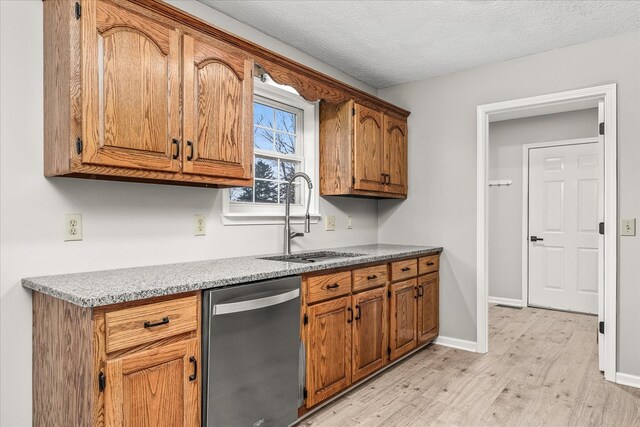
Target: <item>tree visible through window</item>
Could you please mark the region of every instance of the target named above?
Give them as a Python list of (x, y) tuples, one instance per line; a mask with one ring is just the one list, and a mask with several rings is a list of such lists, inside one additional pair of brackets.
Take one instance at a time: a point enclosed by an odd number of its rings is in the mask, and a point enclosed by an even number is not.
[[(301, 170), (303, 158), (300, 127), (303, 111), (261, 98), (254, 103), (254, 186), (229, 189), (230, 202), (241, 203), (257, 203), (272, 204), (285, 203), (287, 195), (287, 180), (297, 171)], [(300, 183), (294, 183), (289, 194), (290, 202), (299, 204), (301, 199), (300, 188)]]

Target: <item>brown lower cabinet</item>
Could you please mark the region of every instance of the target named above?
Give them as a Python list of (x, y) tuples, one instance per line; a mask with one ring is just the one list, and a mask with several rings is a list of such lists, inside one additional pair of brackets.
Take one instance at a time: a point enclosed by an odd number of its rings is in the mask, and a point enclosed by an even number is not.
[(307, 315), (307, 326), (306, 330), (307, 342), (307, 405), (312, 406), (335, 394), (351, 384), (351, 347), (353, 312), (351, 305), (351, 296), (347, 296), (308, 307)]
[(438, 273), (430, 266), (429, 273), (418, 275), (418, 264), (433, 263), (433, 254), (427, 262), (425, 258), (404, 260), (352, 270), (350, 277), (345, 270), (303, 277), (302, 307), (303, 319), (302, 336), (306, 351), (306, 401), (302, 412), (317, 405), (376, 372), (392, 361), (432, 341), (438, 334), (439, 302)]
[(357, 381), (382, 368), (386, 362), (387, 350), (387, 330), (386, 326), (387, 312), (387, 297), (385, 288), (379, 288), (352, 295), (352, 306), (355, 314), (353, 323), (352, 364), (352, 382)]
[(417, 280), (416, 278), (396, 283), (390, 286), (391, 297), (390, 301), (390, 359), (394, 360), (412, 350), (417, 346), (417, 336), (418, 302), (417, 304), (418, 296)]
[(417, 337), (418, 343), (429, 341), (439, 334), (439, 278), (438, 271), (418, 277), (418, 291), (417, 308), (418, 306), (417, 315), (418, 319), (417, 328)]
[(93, 308), (84, 308), (34, 291), (33, 299), (33, 426), (138, 426), (195, 427), (201, 425), (200, 394), (201, 382), (200, 367), (200, 292), (162, 297), (147, 300)]
[(167, 345), (157, 349), (142, 351), (107, 361), (105, 365), (105, 425), (110, 426), (128, 425), (133, 426), (151, 425), (156, 426), (199, 426), (199, 392), (197, 379), (194, 373), (195, 365), (194, 361), (198, 351), (198, 340), (192, 339)]

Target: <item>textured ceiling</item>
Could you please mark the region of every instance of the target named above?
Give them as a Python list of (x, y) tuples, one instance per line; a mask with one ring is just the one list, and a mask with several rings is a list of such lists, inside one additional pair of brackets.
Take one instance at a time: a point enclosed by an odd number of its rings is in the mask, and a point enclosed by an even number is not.
[(539, 52), (640, 29), (640, 1), (277, 1), (259, 1), (199, 0), (215, 9), (301, 50), (320, 60), (337, 68), (356, 78), (377, 88), (385, 87), (466, 69), (480, 65), (524, 56)]

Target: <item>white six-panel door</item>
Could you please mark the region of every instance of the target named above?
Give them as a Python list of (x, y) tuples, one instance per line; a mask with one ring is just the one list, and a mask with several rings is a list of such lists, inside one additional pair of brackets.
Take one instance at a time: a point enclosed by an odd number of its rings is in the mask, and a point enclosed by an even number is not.
[(587, 313), (598, 313), (598, 217), (600, 184), (598, 142), (583, 144), (536, 148), (529, 149), (529, 266), (529, 305)]

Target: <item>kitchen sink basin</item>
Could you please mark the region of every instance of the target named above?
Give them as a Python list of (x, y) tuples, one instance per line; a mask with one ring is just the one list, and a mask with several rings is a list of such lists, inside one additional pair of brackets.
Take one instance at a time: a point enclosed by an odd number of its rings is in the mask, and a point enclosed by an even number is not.
[(363, 254), (351, 253), (347, 253), (328, 251), (320, 251), (318, 252), (314, 252), (299, 254), (294, 254), (287, 256), (284, 255), (260, 258), (265, 260), (298, 263), (312, 263), (344, 258), (350, 258), (360, 256)]

